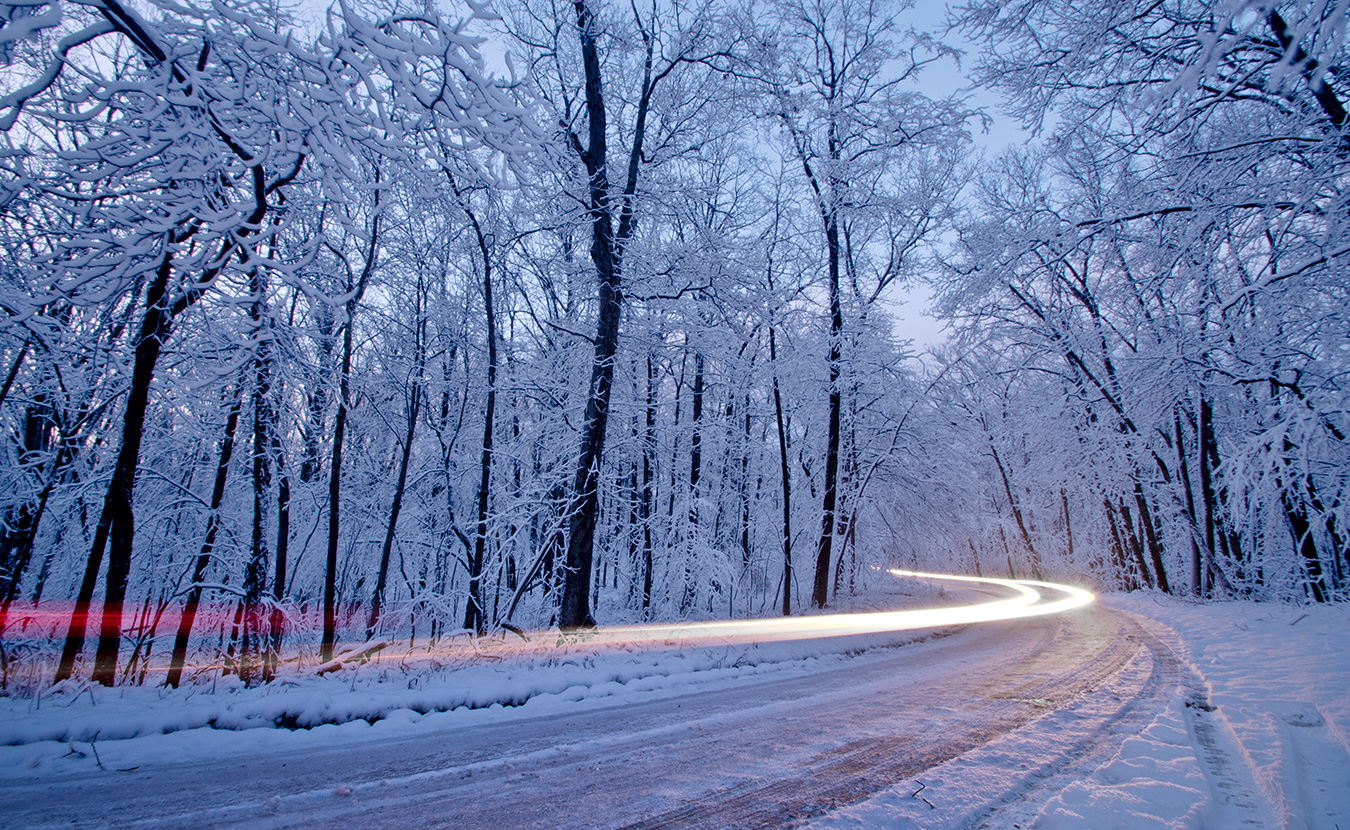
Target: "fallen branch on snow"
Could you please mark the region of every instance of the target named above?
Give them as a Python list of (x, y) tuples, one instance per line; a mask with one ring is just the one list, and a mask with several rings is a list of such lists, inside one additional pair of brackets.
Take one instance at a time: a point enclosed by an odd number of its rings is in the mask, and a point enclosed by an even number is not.
[(372, 656), (390, 645), (389, 641), (379, 641), (368, 646), (361, 650), (338, 656), (318, 666), (316, 672), (319, 676), (336, 671), (348, 662), (366, 662)]

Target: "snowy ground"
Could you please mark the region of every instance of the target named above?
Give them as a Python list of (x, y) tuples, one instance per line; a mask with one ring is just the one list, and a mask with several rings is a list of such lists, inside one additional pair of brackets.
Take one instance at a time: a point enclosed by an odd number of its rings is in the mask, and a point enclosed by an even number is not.
[[(253, 690), (220, 685), (176, 691), (71, 688), (39, 698), (0, 700), (0, 813), (29, 826), (309, 826), (351, 821), (354, 826), (780, 826), (807, 823), (816, 828), (967, 827), (1350, 827), (1350, 609), (1228, 604), (1197, 606), (1137, 596), (1112, 597), (1061, 622), (994, 623), (958, 630), (663, 652), (572, 648), (529, 660), (457, 659), (451, 671), (399, 660)], [(558, 812), (559, 793), (580, 790), (581, 812)]]
[[(1193, 606), (1168, 598), (1131, 595), (1100, 598), (1101, 604), (1135, 614), (1181, 661), (1179, 680), (1154, 711), (1134, 712), (1094, 734), (1094, 717), (1071, 706), (1050, 713), (1032, 727), (1012, 732), (877, 796), (813, 822), (812, 828), (1011, 827), (1078, 828), (1233, 828), (1242, 826), (1346, 830), (1350, 823), (1350, 608), (1304, 607), (1236, 602)], [(1026, 772), (993, 811), (970, 795), (985, 786), (990, 768), (1018, 767)], [(1054, 755), (1045, 745), (1047, 739), (1066, 745), (1081, 741), (1085, 755), (1075, 763), (1038, 764), (1038, 759)]]
[[(1205, 744), (1213, 740), (1233, 765), (1242, 767), (1256, 783), (1252, 799), (1269, 803), (1278, 827), (1350, 829), (1350, 607), (1300, 607), (1243, 603), (1191, 606), (1134, 597), (1109, 599), (1111, 605), (1163, 622), (1163, 634), (1194, 669), (1213, 709), (1170, 706), (1144, 734), (1127, 742), (1117, 760), (1092, 782), (1070, 790), (1047, 808), (1048, 826), (1071, 826), (1076, 804), (1090, 810), (1091, 801), (1168, 801), (1202, 817), (1215, 815), (1216, 794), (1195, 775), (1193, 758), (1206, 758)], [(1186, 768), (1189, 785), (1168, 774), (1169, 763)], [(1169, 787), (1178, 789), (1175, 798), (1165, 798)]]

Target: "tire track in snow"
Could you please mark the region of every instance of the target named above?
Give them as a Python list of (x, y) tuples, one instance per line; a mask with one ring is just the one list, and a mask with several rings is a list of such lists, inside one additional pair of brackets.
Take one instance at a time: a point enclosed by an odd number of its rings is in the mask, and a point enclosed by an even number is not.
[(1200, 765), (1214, 799), (1214, 827), (1273, 827), (1270, 809), (1255, 796), (1256, 786), (1248, 768), (1234, 757), (1221, 737), (1221, 718), (1210, 703), (1208, 690), (1200, 677), (1153, 628), (1152, 622), (1115, 609), (1100, 609), (1119, 618), (1128, 638), (1141, 645), (1139, 659), (1148, 661), (1148, 679), (1113, 713), (1100, 719), (1099, 724), (1063, 747), (1063, 751), (1019, 778), (983, 806), (953, 825), (988, 830), (996, 828), (1033, 826), (1048, 801), (1070, 785), (1090, 778), (1097, 770), (1114, 761), (1126, 739), (1143, 734), (1179, 692), (1183, 701), (1183, 715)]
[[(889, 793), (863, 809), (861, 821), (856, 810), (821, 818), (819, 830), (864, 824), (879, 811), (895, 826), (958, 828), (1037, 827), (1051, 802), (1081, 783), (1106, 774), (1106, 784), (1122, 783), (1111, 770), (1124, 758), (1126, 769), (1143, 758), (1121, 749), (1128, 741), (1151, 734), (1160, 721), (1182, 731), (1184, 746), (1193, 753), (1200, 785), (1212, 794), (1207, 808), (1198, 804), (1208, 827), (1279, 827), (1269, 805), (1261, 799), (1250, 769), (1226, 736), (1229, 730), (1222, 714), (1211, 707), (1203, 678), (1174, 651), (1165, 632), (1149, 620), (1119, 611), (1100, 609), (1118, 618), (1123, 636), (1140, 644), (1135, 658), (1113, 679), (1108, 679), (1100, 688), (974, 751), (894, 785)], [(1181, 746), (1164, 746), (1162, 752), (1181, 751)], [(1139, 821), (1154, 821), (1146, 814)]]
[[(1216, 825), (1228, 827), (1267, 827), (1275, 825), (1275, 818), (1270, 805), (1258, 797), (1260, 791), (1251, 769), (1236, 750), (1238, 745), (1231, 728), (1211, 701), (1208, 685), (1194, 668), (1180, 658), (1162, 636), (1148, 634), (1159, 659), (1174, 663), (1182, 684), (1188, 728), (1199, 751), (1198, 755), (1216, 802)], [(1153, 627), (1151, 621), (1139, 620), (1139, 624)]]

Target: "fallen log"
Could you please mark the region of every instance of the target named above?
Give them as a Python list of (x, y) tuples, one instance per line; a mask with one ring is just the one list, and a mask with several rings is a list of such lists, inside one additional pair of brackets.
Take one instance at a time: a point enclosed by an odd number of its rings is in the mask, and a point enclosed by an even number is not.
[(388, 640), (371, 644), (362, 649), (335, 657), (317, 667), (315, 672), (320, 676), (337, 670), (347, 663), (354, 662), (359, 663), (368, 661), (372, 656), (390, 645)]

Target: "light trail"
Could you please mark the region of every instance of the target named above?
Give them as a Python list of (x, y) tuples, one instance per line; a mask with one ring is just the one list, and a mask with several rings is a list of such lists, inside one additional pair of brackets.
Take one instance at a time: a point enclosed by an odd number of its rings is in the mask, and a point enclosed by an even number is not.
[[(394, 645), (374, 658), (376, 662), (464, 661), (545, 658), (592, 650), (652, 651), (690, 647), (741, 645), (873, 634), (1048, 616), (1087, 606), (1096, 600), (1091, 592), (1072, 586), (1042, 581), (976, 577), (893, 569), (888, 572), (897, 577), (988, 585), (1011, 592), (1011, 596), (968, 604), (881, 612), (843, 613), (760, 619), (626, 625), (559, 632), (555, 629), (485, 637), (452, 635), (429, 647), (399, 648), (390, 640), (378, 641), (380, 650)], [(372, 651), (369, 643), (349, 642), (347, 654), (339, 654), (334, 662), (365, 662), (360, 650)], [(227, 668), (219, 663), (188, 663), (186, 671), (216, 670)], [(281, 663), (290, 663), (292, 672), (313, 659), (295, 654)], [(153, 674), (166, 671), (168, 666), (159, 661), (144, 668)], [(1046, 598), (1043, 592), (1060, 595)]]
[[(1041, 581), (964, 576), (894, 569), (888, 572), (897, 577), (961, 582), (992, 586), (1011, 592), (1013, 596), (968, 604), (881, 612), (828, 614), (778, 618), (628, 625), (564, 631), (550, 630), (518, 632), (519, 639), (455, 638), (401, 657), (405, 660), (535, 659), (618, 650), (630, 652), (756, 644), (895, 632), (1048, 616), (1084, 607), (1096, 601), (1093, 593), (1073, 586)], [(1042, 592), (1062, 595), (1047, 599)], [(389, 660), (393, 655), (385, 654), (379, 660)]]
[[(800, 617), (607, 627), (577, 634), (577, 643), (614, 645), (662, 644), (667, 646), (705, 644), (742, 644), (881, 633), (1053, 615), (1089, 605), (1096, 599), (1091, 592), (1072, 586), (1041, 581), (962, 576), (894, 569), (888, 571), (895, 576), (986, 584), (1013, 591), (1013, 597), (963, 605), (878, 612), (818, 615)], [(1063, 597), (1043, 601), (1042, 591), (1059, 592)]]

